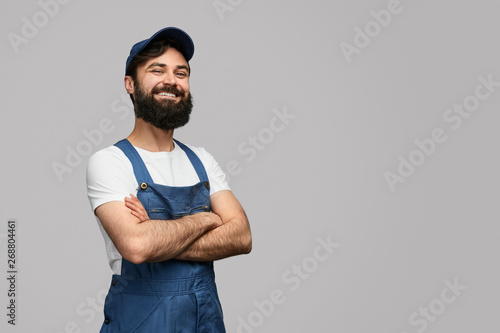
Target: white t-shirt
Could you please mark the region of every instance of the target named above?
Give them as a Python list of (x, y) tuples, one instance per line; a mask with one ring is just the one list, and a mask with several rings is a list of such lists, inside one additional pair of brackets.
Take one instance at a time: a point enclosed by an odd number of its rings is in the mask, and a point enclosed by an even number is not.
[[(121, 149), (115, 146), (111, 146), (97, 152), (89, 158), (87, 169), (87, 192), (93, 212), (98, 206), (111, 201), (119, 201), (124, 202), (124, 198), (132, 194), (137, 195), (138, 185), (131, 162)], [(174, 149), (170, 152), (152, 152), (135, 147), (146, 166), (154, 182), (158, 184), (170, 186), (189, 186), (194, 185), (200, 181), (195, 170), (186, 154), (179, 146), (175, 145)], [(209, 179), (210, 187), (210, 195), (222, 190), (230, 190), (223, 171), (213, 157), (203, 148), (186, 145), (196, 154), (203, 164)], [(121, 256), (109, 236), (104, 229), (101, 222), (96, 216), (102, 234), (104, 238), (109, 264), (114, 274), (121, 275)]]

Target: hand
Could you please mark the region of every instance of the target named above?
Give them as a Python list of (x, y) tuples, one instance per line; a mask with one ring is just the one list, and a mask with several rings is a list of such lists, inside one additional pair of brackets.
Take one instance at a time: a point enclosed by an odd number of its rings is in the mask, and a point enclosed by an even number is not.
[(204, 220), (207, 224), (212, 226), (212, 228), (216, 228), (222, 225), (223, 223), (222, 219), (217, 214), (210, 212), (199, 212), (194, 214), (191, 216), (195, 216)]
[(131, 214), (138, 218), (140, 222), (144, 222), (149, 220), (149, 217), (144, 207), (137, 197), (136, 197), (132, 194), (130, 194), (131, 198), (125, 197), (125, 206), (131, 210)]

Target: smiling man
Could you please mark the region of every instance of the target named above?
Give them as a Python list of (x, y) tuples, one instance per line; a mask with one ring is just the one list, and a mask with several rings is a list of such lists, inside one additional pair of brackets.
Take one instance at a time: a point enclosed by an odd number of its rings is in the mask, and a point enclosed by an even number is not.
[(252, 244), (251, 233), (245, 212), (229, 188), (224, 173), (211, 155), (205, 149), (185, 145), (173, 138), (174, 130), (188, 123), (192, 107), (192, 98), (189, 85), (190, 71), (189, 61), (194, 54), (194, 45), (190, 37), (182, 30), (171, 27), (160, 30), (150, 38), (134, 45), (126, 62), (125, 87), (134, 102), (135, 127), (129, 136), (112, 146), (97, 152), (89, 159), (87, 171), (87, 186), (89, 199), (104, 238), (109, 262), (113, 275), (109, 292), (106, 298), (101, 332), (225, 332), (222, 314), (214, 278), (213, 261), (236, 255), (250, 253)]

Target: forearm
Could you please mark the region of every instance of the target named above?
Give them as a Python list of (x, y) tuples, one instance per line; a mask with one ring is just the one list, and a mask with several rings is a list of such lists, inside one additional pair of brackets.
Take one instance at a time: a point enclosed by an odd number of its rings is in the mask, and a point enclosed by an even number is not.
[(138, 229), (135, 238), (134, 251), (136, 263), (145, 262), (164, 261), (176, 257), (196, 241), (201, 236), (219, 225), (214, 218), (207, 213), (200, 213), (173, 220), (148, 220), (137, 225)]
[(217, 260), (236, 255), (250, 253), (252, 245), (250, 227), (245, 216), (240, 218), (235, 218), (222, 224), (222, 225), (203, 234), (183, 250), (180, 254), (175, 257), (176, 259), (185, 260), (208, 261)]
[(251, 252), (252, 242), (250, 228), (246, 214), (232, 192), (226, 190), (218, 192), (211, 196), (212, 212), (198, 213), (190, 216), (194, 217), (200, 215), (206, 217), (214, 223), (209, 228), (203, 229), (195, 227), (193, 231), (189, 229), (190, 215), (179, 220), (167, 221), (151, 221), (140, 201), (134, 196), (125, 199), (126, 206), (137, 220), (145, 225), (145, 236), (141, 235), (139, 249), (146, 251), (143, 257), (145, 261), (159, 261), (173, 258), (183, 260), (210, 261), (240, 254), (245, 254)]

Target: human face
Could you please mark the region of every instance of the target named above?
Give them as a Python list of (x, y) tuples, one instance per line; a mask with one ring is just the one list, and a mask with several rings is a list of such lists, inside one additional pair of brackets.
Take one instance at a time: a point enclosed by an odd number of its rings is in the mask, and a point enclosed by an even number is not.
[[(145, 63), (137, 68), (136, 78), (143, 90), (154, 95), (155, 99), (159, 101), (171, 100), (178, 103), (182, 98), (186, 98), (189, 93), (189, 66), (183, 55), (179, 51), (171, 47), (166, 50), (164, 54), (158, 57), (150, 59)], [(178, 92), (172, 93), (166, 93), (163, 91), (169, 89), (178, 90)], [(132, 83), (132, 95), (134, 92), (133, 81)]]
[(171, 130), (183, 126), (189, 121), (189, 117), (192, 109), (192, 97), (189, 91), (189, 74), (187, 65), (181, 53), (171, 47), (162, 56), (151, 59), (137, 69), (137, 81), (128, 86), (126, 77), (126, 84), (127, 90), (133, 89), (134, 99), (134, 105), (136, 117), (142, 119), (158, 128), (165, 130)]

